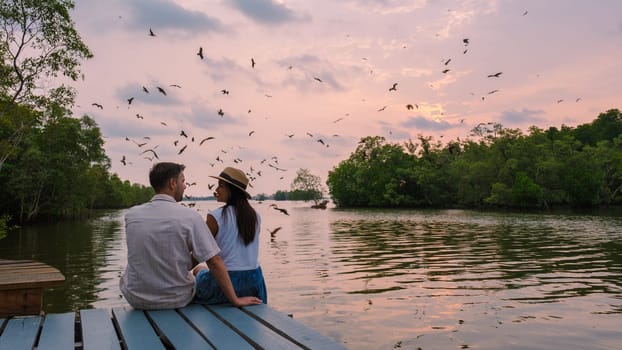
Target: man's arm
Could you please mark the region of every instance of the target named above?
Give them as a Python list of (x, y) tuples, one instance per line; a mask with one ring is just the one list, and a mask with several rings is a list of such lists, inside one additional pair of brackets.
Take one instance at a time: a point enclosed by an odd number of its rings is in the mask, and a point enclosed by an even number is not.
[(225, 295), (233, 305), (238, 307), (257, 304), (261, 304), (262, 300), (256, 297), (237, 297), (234, 290), (224, 263), (220, 255), (215, 255), (215, 256), (206, 261), (206, 262), (211, 273), (213, 275), (221, 289)]

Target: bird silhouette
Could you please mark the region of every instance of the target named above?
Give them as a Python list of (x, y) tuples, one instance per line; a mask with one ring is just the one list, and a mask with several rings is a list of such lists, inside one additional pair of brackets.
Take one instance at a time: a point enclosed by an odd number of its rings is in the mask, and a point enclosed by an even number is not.
[(188, 138), (188, 136), (183, 129), (182, 131), (181, 129), (180, 136), (182, 136)]
[(225, 89), (222, 89), (221, 92), (224, 96), (224, 94), (228, 95), (229, 93), (229, 91)]
[(450, 58), (451, 59), (447, 59), (444, 63), (445, 67), (446, 66), (450, 63), (452, 59)]
[(204, 59), (203, 50), (203, 49), (204, 48), (200, 47), (198, 52), (197, 54), (200, 58), (202, 60)]
[(132, 104), (132, 103), (134, 99), (134, 97), (131, 97), (127, 99), (128, 103), (128, 104)]
[(157, 36), (156, 35), (152, 30), (150, 27), (149, 31), (149, 35), (153, 37)]
[(171, 84), (169, 85), (170, 87), (181, 88), (181, 86), (177, 84)]
[(211, 137), (207, 137), (201, 140), (199, 144), (201, 146), (204, 142), (215, 138), (213, 137), (209, 136)]
[(256, 132), (254, 131), (250, 131), (248, 134), (248, 136), (250, 136)]
[(187, 147), (187, 145), (185, 145), (179, 150), (178, 155), (179, 155), (183, 153)]
[(490, 77), (495, 77), (497, 78), (503, 73), (501, 72), (496, 72), (498, 73), (491, 74), (486, 77), (492, 78)]
[(125, 154), (124, 156), (123, 154), (121, 161), (121, 163), (125, 166), (127, 165), (126, 160)]
[(167, 95), (166, 91), (162, 88), (158, 86), (157, 88), (159, 92), (166, 96)]
[(141, 155), (147, 153), (147, 152), (151, 152), (156, 159), (160, 159), (159, 158), (157, 154), (154, 150), (150, 148), (151, 149), (147, 149), (140, 153)]
[(387, 107), (388, 106), (383, 106), (382, 108), (378, 109), (378, 112), (384, 111)]
[(388, 91), (396, 91), (396, 86), (397, 88), (398, 83), (393, 83), (392, 87), (388, 89), (390, 90)]
[(278, 227), (273, 230), (268, 229), (268, 233), (269, 232), (271, 237), (275, 237), (276, 233), (283, 228), (279, 226), (280, 227)]
[(254, 59), (255, 58), (251, 58), (251, 67), (254, 68), (256, 63)]
[(97, 107), (103, 110), (103, 105), (102, 105), (98, 103), (92, 103), (92, 107), (93, 106)]
[(449, 72), (451, 70), (449, 69), (445, 69), (441, 72), (445, 74)]
[(164, 122), (160, 122), (160, 124), (164, 126), (169, 126)]
[(323, 82), (320, 78), (316, 77), (314, 77), (315, 80), (319, 82)]
[(274, 209), (281, 212), (282, 213), (289, 216), (289, 214), (287, 210), (283, 208), (280, 208), (275, 205), (273, 205), (273, 209)]
[(287, 134), (285, 135), (289, 138), (292, 138), (295, 134)]
[(211, 190), (215, 185), (216, 184), (208, 184), (208, 189)]
[(222, 109), (219, 109), (218, 111), (218, 115), (222, 117), (224, 116), (224, 113)]
[(142, 86), (142, 90), (146, 93), (149, 93), (149, 90), (144, 86)]
[(139, 119), (144, 119), (144, 117), (137, 113), (136, 114), (136, 118)]

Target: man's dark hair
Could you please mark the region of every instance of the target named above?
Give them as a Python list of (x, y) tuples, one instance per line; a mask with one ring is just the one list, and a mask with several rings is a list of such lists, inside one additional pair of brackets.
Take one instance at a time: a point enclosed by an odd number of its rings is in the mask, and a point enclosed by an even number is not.
[(165, 187), (167, 183), (170, 179), (175, 178), (185, 169), (185, 165), (169, 162), (161, 162), (154, 165), (150, 171), (149, 176), (150, 183), (153, 189), (157, 192)]

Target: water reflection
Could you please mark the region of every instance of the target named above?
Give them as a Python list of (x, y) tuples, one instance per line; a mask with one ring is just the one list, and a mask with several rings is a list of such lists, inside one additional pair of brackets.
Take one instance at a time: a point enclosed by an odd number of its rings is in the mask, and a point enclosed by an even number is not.
[(91, 307), (100, 298), (99, 294), (105, 281), (111, 277), (105, 275), (110, 263), (108, 259), (110, 252), (120, 239), (121, 232), (119, 218), (119, 211), (100, 213), (95, 219), (76, 221), (68, 221), (42, 225), (24, 227), (10, 233), (6, 238), (1, 241), (0, 255), (1, 259), (32, 259), (43, 262), (57, 268), (64, 274), (66, 281), (63, 286), (47, 289), (44, 293), (44, 310), (48, 312), (63, 312)]
[[(279, 202), (278, 206), (287, 209), (290, 215), (286, 216), (269, 207), (269, 202), (253, 204), (262, 216), (260, 256), (273, 308), (295, 315), (296, 319), (354, 349), (437, 349), (466, 348), (489, 349), (615, 349), (622, 348), (622, 335), (619, 330), (622, 308), (622, 216), (486, 213), (458, 210), (417, 211), (413, 210), (312, 210), (307, 203)], [(0, 241), (0, 259), (38, 259), (60, 269), (68, 279), (64, 286), (44, 294), (45, 311), (58, 312), (90, 307), (110, 307), (127, 305), (119, 293), (118, 280), (126, 263), (123, 211), (107, 212), (91, 220), (26, 228)], [(203, 215), (220, 204), (214, 202), (197, 202), (196, 208)], [(281, 226), (280, 230), (272, 237), (267, 230)]]

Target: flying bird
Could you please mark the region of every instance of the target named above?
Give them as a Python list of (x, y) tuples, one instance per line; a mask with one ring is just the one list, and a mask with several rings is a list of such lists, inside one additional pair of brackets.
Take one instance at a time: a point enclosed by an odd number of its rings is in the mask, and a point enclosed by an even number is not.
[(142, 86), (142, 90), (146, 93), (149, 93), (149, 90), (144, 86)]
[(137, 113), (136, 114), (136, 118), (139, 119), (144, 119), (144, 117)]
[(126, 165), (126, 158), (124, 154), (121, 160), (121, 162), (125, 167)]
[(396, 86), (397, 88), (398, 83), (393, 83), (392, 87), (388, 89), (390, 90), (388, 91), (396, 91)]
[(127, 99), (128, 103), (128, 104), (132, 104), (132, 103), (134, 99), (134, 97), (131, 97)]
[(158, 86), (157, 88), (159, 92), (166, 96), (167, 95), (166, 91), (162, 88)]
[(215, 138), (211, 136), (209, 137), (207, 137), (201, 140), (199, 144), (201, 146), (204, 142)]
[(287, 134), (285, 135), (289, 138), (292, 138), (295, 134)]
[(254, 59), (255, 58), (251, 58), (251, 67), (254, 68), (256, 63)]
[(280, 227), (278, 227), (273, 230), (268, 229), (269, 232), (271, 237), (275, 237), (276, 233), (283, 228), (279, 226)]
[(153, 32), (151, 28), (149, 30), (149, 35), (153, 37), (155, 37), (156, 36), (154, 32)]
[(255, 133), (255, 131), (250, 131), (248, 134), (248, 136), (253, 136), (251, 135)]
[(151, 152), (156, 159), (160, 159), (159, 158), (156, 152), (152, 149), (147, 149), (139, 154), (141, 154), (141, 155), (148, 152)]
[(183, 129), (182, 131), (181, 129), (180, 136), (182, 136), (188, 138), (188, 136)]
[(97, 103), (92, 103), (92, 107), (93, 106), (97, 107), (103, 110), (103, 106), (101, 104)]
[(218, 111), (218, 115), (222, 117), (224, 116), (224, 113), (222, 109), (219, 109)]
[(406, 107), (409, 111), (410, 110), (414, 109), (413, 105), (411, 104), (407, 104)]
[(492, 78), (490, 77), (494, 77), (498, 78), (502, 73), (503, 72), (496, 72), (498, 73), (488, 75), (487, 77)]
[(170, 87), (181, 88), (181, 86), (177, 84), (171, 84), (169, 85)]
[(287, 210), (283, 208), (279, 208), (276, 204), (272, 204), (269, 206), (274, 207), (272, 208), (281, 212), (286, 215), (290, 215), (289, 214)]
[(384, 111), (385, 110), (387, 106), (383, 106), (382, 108), (378, 109), (378, 112)]
[(201, 59), (203, 60), (204, 59), (203, 50), (203, 49), (204, 48), (200, 47), (198, 52), (197, 54), (200, 58)]
[(448, 73), (450, 70), (451, 69), (445, 69), (441, 72), (444, 74)]
[(315, 80), (319, 82), (323, 82), (320, 78), (316, 77), (314, 77), (314, 81)]
[(185, 145), (179, 150), (178, 155), (183, 153), (187, 147), (187, 145)]
[(451, 59), (447, 59), (444, 63), (445, 67), (446, 66), (450, 63), (452, 59), (450, 58)]

